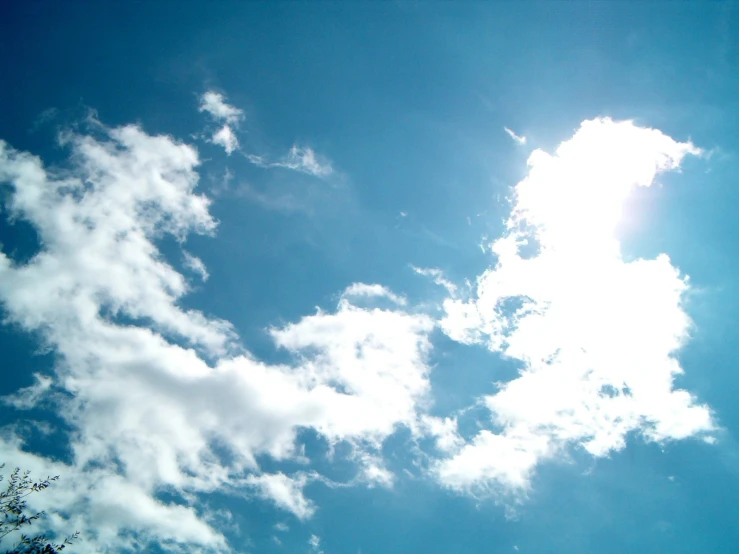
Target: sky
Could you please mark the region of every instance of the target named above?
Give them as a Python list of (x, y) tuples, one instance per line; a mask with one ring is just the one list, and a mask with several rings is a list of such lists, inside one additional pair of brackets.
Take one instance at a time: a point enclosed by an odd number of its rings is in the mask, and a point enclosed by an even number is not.
[(82, 531), (74, 552), (322, 553), (512, 553), (735, 552), (739, 541), (739, 409), (735, 359), (739, 307), (738, 220), (739, 3), (733, 2), (140, 2), (58, 3), (8, 2), (0, 29), (0, 462), (61, 478), (51, 489), (29, 498), (31, 507), (49, 513), (40, 526), (54, 536)]

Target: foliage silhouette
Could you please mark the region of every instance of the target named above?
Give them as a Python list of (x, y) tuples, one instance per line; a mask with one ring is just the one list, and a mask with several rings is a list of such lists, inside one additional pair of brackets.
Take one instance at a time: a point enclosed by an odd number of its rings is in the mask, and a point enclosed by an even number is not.
[[(35, 481), (30, 478), (30, 471), (21, 472), (19, 468), (15, 468), (8, 478), (5, 490), (0, 493), (0, 542), (13, 533), (20, 533), (20, 537), (12, 548), (6, 550), (6, 554), (57, 554), (64, 550), (80, 536), (78, 531), (64, 539), (63, 543), (55, 543), (51, 541), (43, 534), (32, 536), (27, 528), (44, 516), (45, 512), (27, 514), (27, 506), (26, 497), (34, 493), (43, 491), (49, 487), (53, 482), (58, 480), (59, 476), (49, 477), (40, 481)], [(4, 481), (4, 476), (0, 473), (0, 481)], [(1, 464), (0, 471), (4, 468), (6, 464)]]

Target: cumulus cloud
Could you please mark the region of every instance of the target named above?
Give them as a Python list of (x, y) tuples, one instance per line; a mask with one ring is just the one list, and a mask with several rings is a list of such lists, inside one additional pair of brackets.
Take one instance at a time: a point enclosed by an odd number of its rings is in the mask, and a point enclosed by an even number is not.
[(674, 354), (687, 339), (691, 323), (681, 304), (688, 282), (663, 254), (653, 259), (624, 261), (616, 233), (625, 199), (636, 186), (649, 187), (660, 172), (677, 169), (685, 156), (701, 153), (693, 144), (677, 142), (657, 130), (639, 127), (630, 121), (616, 122), (606, 118), (584, 122), (572, 138), (560, 144), (553, 156), (538, 149), (529, 156), (529, 175), (515, 187), (513, 206), (505, 235), (491, 244), (498, 262), (478, 277), (475, 290), (469, 299), (449, 298), (444, 302), (445, 314), (440, 326), (450, 337), (465, 344), (479, 343), (521, 364), (519, 376), (482, 399), (491, 416), (491, 425), (434, 467), (438, 479), (447, 486), (463, 490), (480, 488), (524, 492), (538, 463), (576, 445), (597, 457), (624, 447), (627, 435), (635, 430), (648, 440), (661, 441), (684, 438), (712, 430), (711, 412), (686, 391), (674, 388), (673, 380), (682, 370)]
[(459, 435), (458, 428), (458, 422), (456, 417), (436, 417), (424, 414), (420, 418), (419, 423), (424, 430), (424, 434), (434, 438), (437, 449), (445, 453), (449, 453), (455, 451), (464, 444), (464, 439)]
[[(62, 479), (40, 495), (30, 495), (26, 499), (31, 510), (47, 512), (51, 517), (39, 519), (34, 525), (38, 531), (62, 538), (71, 529), (84, 530), (83, 538), (74, 547), (75, 551), (84, 554), (115, 551), (145, 551), (148, 544), (152, 543), (164, 545), (185, 544), (206, 552), (225, 552), (227, 547), (224, 537), (205, 521), (204, 515), (191, 506), (161, 502), (137, 484), (104, 468), (71, 466), (26, 452), (16, 437), (2, 436), (0, 440), (0, 450), (8, 467), (21, 467), (31, 471), (32, 476), (61, 475)], [(120, 533), (123, 528), (129, 533)]]
[[(303, 459), (298, 437), (300, 429), (312, 429), (329, 444), (347, 441), (354, 451), (377, 455), (383, 441), (401, 425), (414, 428), (418, 406), (429, 395), (428, 336), (435, 324), (427, 315), (405, 313), (396, 305), (386, 309), (356, 307), (347, 296), (333, 313), (321, 311), (270, 331), (276, 346), (293, 356), (290, 364), (269, 365), (244, 352), (230, 323), (179, 306), (188, 284), (158, 249), (157, 240), (168, 234), (183, 242), (189, 233), (213, 234), (217, 225), (209, 213), (209, 200), (196, 192), (198, 157), (196, 149), (165, 136), (151, 136), (135, 125), (109, 129), (99, 126), (100, 135), (67, 134), (64, 143), (71, 151), (71, 164), (63, 174), (47, 173), (40, 159), (0, 141), (0, 181), (10, 186), (8, 207), (13, 216), (31, 223), (40, 237), (41, 249), (28, 263), (17, 263), (0, 253), (0, 298), (8, 320), (41, 337), (58, 357), (53, 384), (45, 380), (9, 398), (18, 407), (34, 404), (51, 388), (60, 390), (58, 412), (71, 429), (69, 464), (53, 466), (66, 478), (52, 495), (63, 513), (76, 514), (72, 526), (92, 530), (86, 542), (90, 551), (120, 550), (135, 541), (137, 550), (145, 550), (147, 541), (179, 543), (205, 551), (226, 549), (224, 535), (210, 523), (213, 519), (189, 506), (190, 500), (218, 488), (259, 495), (301, 518), (309, 516), (314, 507), (302, 494), (302, 474), (264, 473), (257, 460), (265, 455), (275, 462)], [(51, 462), (23, 451), (23, 444), (6, 437), (3, 448), (8, 462), (35, 468), (46, 468)], [(155, 496), (165, 488), (180, 500), (162, 504)], [(192, 257), (185, 263), (205, 277), (205, 268)], [(388, 479), (377, 470), (375, 480)]]
[(212, 134), (211, 142), (224, 148), (228, 155), (239, 148), (239, 143), (234, 131), (244, 116), (244, 111), (226, 103), (225, 98), (222, 94), (212, 91), (208, 91), (202, 95), (199, 111), (207, 113), (217, 122), (222, 123), (222, 125), (217, 131)]
[[(9, 185), (8, 208), (12, 217), (27, 221), (36, 230), (42, 247), (28, 262), (16, 262), (0, 252), (0, 299), (8, 321), (40, 337), (56, 356), (55, 373), (4, 399), (18, 409), (36, 406), (51, 394), (68, 428), (69, 458), (64, 465), (27, 451), (21, 440), (6, 428), (0, 444), (8, 463), (65, 476), (60, 485), (32, 502), (64, 515), (48, 522), (53, 529), (90, 529), (83, 551), (146, 550), (150, 542), (207, 552), (229, 550), (223, 531), (197, 500), (215, 489), (261, 497), (302, 520), (318, 509), (303, 492), (308, 481), (326, 482), (317, 474), (284, 470), (305, 459), (299, 434), (306, 429), (330, 446), (347, 443), (358, 474), (351, 482), (390, 487), (396, 478), (382, 461), (382, 443), (402, 426), (415, 437), (431, 436), (443, 458), (433, 465), (434, 475), (447, 486), (462, 490), (478, 487), (525, 491), (536, 465), (572, 445), (580, 445), (598, 457), (623, 446), (626, 434), (636, 430), (652, 441), (681, 438), (712, 429), (710, 412), (671, 382), (681, 369), (673, 354), (686, 339), (690, 322), (680, 303), (688, 284), (666, 257), (624, 263), (614, 233), (624, 198), (634, 186), (649, 186), (660, 171), (677, 168), (684, 156), (699, 152), (656, 131), (606, 120), (588, 122), (552, 156), (538, 150), (531, 155), (529, 176), (517, 185), (507, 233), (492, 244), (498, 263), (479, 277), (472, 295), (465, 296), (437, 269), (416, 269), (450, 291), (439, 326), (454, 340), (480, 344), (522, 363), (521, 375), (480, 400), (491, 414), (490, 427), (465, 442), (454, 418), (425, 415), (430, 400), (429, 336), (438, 324), (430, 316), (406, 310), (406, 299), (380, 284), (354, 283), (345, 289), (335, 310), (320, 311), (268, 330), (275, 347), (288, 354), (285, 363), (266, 363), (245, 350), (231, 324), (201, 312), (183, 308), (180, 301), (189, 291), (188, 280), (169, 263), (157, 244), (166, 235), (183, 244), (189, 234), (214, 235), (217, 226), (205, 196), (197, 193), (199, 157), (196, 149), (166, 136), (151, 136), (135, 125), (108, 129), (98, 123), (95, 134), (64, 134), (63, 143), (70, 151), (70, 165), (63, 171), (48, 172), (40, 159), (0, 141), (0, 182)], [(235, 125), (243, 115), (217, 94), (205, 94), (200, 108), (224, 125)], [(185, 267), (206, 279), (208, 271), (200, 259), (184, 252)], [(284, 160), (311, 173), (311, 157), (296, 151)], [(174, 500), (163, 503), (157, 495), (165, 489)]]

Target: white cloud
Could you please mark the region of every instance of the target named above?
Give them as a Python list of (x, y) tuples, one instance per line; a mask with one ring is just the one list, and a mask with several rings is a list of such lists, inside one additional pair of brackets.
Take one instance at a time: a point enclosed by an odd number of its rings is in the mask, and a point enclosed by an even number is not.
[(513, 131), (507, 127), (504, 127), (504, 130), (517, 144), (522, 145), (526, 144), (527, 140), (525, 136), (520, 136), (518, 135)]
[(206, 267), (201, 259), (185, 251), (183, 251), (185, 267), (189, 269), (195, 273), (200, 277), (202, 281), (207, 281), (209, 274)]
[(290, 477), (282, 473), (270, 474), (252, 475), (247, 478), (247, 483), (257, 488), (262, 497), (273, 502), (276, 506), (293, 514), (299, 519), (303, 520), (312, 516), (315, 510), (313, 503), (306, 499), (303, 494), (303, 489), (308, 481), (305, 475)]
[(406, 305), (407, 301), (404, 297), (397, 295), (384, 286), (377, 284), (354, 283), (345, 289), (342, 296), (343, 298), (362, 297), (384, 297), (401, 306)]
[(311, 548), (311, 551), (315, 554), (324, 554), (320, 547), (320, 537), (314, 534), (309, 538), (308, 543)]
[[(429, 395), (428, 337), (435, 324), (430, 318), (394, 309), (358, 308), (345, 297), (334, 313), (319, 312), (270, 332), (277, 346), (287, 349), (295, 359), (288, 365), (268, 365), (244, 353), (230, 324), (179, 306), (179, 299), (188, 292), (187, 281), (166, 260), (155, 242), (165, 233), (181, 241), (190, 233), (212, 234), (217, 226), (208, 211), (209, 200), (196, 193), (198, 156), (196, 150), (165, 136), (150, 136), (134, 125), (109, 130), (99, 127), (108, 137), (66, 136), (74, 164), (62, 179), (46, 172), (40, 159), (0, 143), (0, 181), (11, 184), (10, 211), (36, 228), (43, 247), (28, 263), (19, 265), (0, 253), (0, 300), (10, 321), (41, 336), (58, 358), (54, 382), (13, 396), (17, 403), (36, 402), (49, 387), (67, 392), (59, 397), (59, 414), (72, 429), (70, 465), (55, 467), (67, 478), (56, 491), (75, 516), (73, 527), (95, 530), (86, 542), (91, 550), (117, 550), (134, 536), (139, 550), (146, 550), (146, 540), (172, 542), (204, 550), (224, 548), (224, 536), (187, 502), (217, 488), (255, 493), (302, 517), (308, 517), (313, 505), (302, 495), (301, 475), (264, 474), (256, 460), (263, 455), (275, 461), (301, 459), (298, 430), (312, 429), (330, 444), (348, 440), (354, 451), (378, 454), (381, 443), (401, 425), (414, 429), (418, 407)], [(163, 488), (180, 497), (180, 504), (161, 504), (154, 495)], [(96, 477), (83, 487), (77, 477)], [(374, 480), (384, 478), (377, 463)], [(190, 260), (195, 271), (206, 269)], [(183, 523), (188, 532), (174, 532)], [(32, 456), (17, 450), (19, 458)]]
[(246, 156), (248, 160), (259, 167), (268, 168), (284, 168), (308, 174), (316, 177), (323, 178), (327, 177), (333, 174), (334, 170), (330, 162), (321, 156), (317, 155), (312, 148), (293, 145), (287, 154), (277, 161), (271, 162), (265, 160), (263, 156), (251, 154)]
[(226, 103), (224, 95), (212, 91), (208, 91), (202, 95), (199, 111), (208, 113), (216, 121), (223, 124), (211, 137), (211, 142), (224, 148), (228, 155), (239, 148), (239, 143), (234, 131), (244, 116), (244, 111)]
[(458, 432), (458, 423), (456, 417), (449, 417), (443, 418), (426, 415), (422, 415), (419, 423), (423, 428), (425, 434), (434, 438), (438, 449), (445, 453), (453, 452), (459, 449), (464, 443), (464, 441)]
[(38, 373), (33, 373), (35, 383), (27, 387), (21, 389), (10, 395), (0, 397), (1, 400), (6, 404), (20, 410), (25, 410), (34, 408), (46, 395), (52, 386), (53, 380), (51, 377), (42, 375)]
[(281, 163), (282, 166), (319, 177), (325, 177), (333, 174), (333, 169), (329, 162), (320, 161), (313, 150), (308, 147), (301, 147), (293, 145), (285, 158)]
[(236, 124), (244, 118), (244, 111), (226, 103), (225, 98), (222, 94), (212, 91), (208, 91), (201, 96), (200, 111), (209, 113), (215, 120), (224, 122), (228, 124)]
[(357, 481), (365, 483), (370, 487), (377, 486), (388, 488), (393, 486), (395, 479), (393, 473), (386, 468), (384, 462), (380, 456), (367, 453), (362, 451), (357, 457), (361, 467)]
[[(0, 437), (0, 450), (7, 467), (21, 467), (31, 471), (31, 476), (61, 475), (61, 479), (41, 494), (32, 494), (26, 498), (32, 511), (45, 511), (50, 515), (34, 523), (38, 531), (62, 538), (76, 529), (84, 531), (82, 537), (74, 546), (74, 551), (83, 554), (127, 550), (142, 551), (150, 541), (165, 544), (178, 543), (198, 547), (205, 552), (222, 552), (227, 549), (223, 535), (211, 527), (192, 506), (165, 503), (155, 499), (146, 489), (103, 468), (69, 466), (22, 451), (16, 437)], [(126, 535), (120, 533), (121, 528), (134, 532)], [(67, 520), (59, 514), (69, 514)]]
[(457, 286), (446, 278), (441, 270), (437, 268), (421, 268), (414, 266), (410, 266), (416, 274), (432, 278), (434, 283), (445, 288), (451, 297), (456, 296), (457, 290)]
[[(585, 122), (571, 139), (562, 143), (553, 156), (537, 149), (529, 158), (529, 175), (515, 187), (515, 199), (506, 234), (491, 245), (498, 263), (478, 277), (474, 294), (467, 300), (447, 298), (441, 327), (451, 338), (464, 343), (484, 343), (492, 350), (522, 363), (519, 378), (500, 385), (498, 392), (482, 399), (491, 413), (491, 430), (483, 430), (448, 459), (440, 461), (434, 469), (442, 484), (458, 489), (526, 490), (536, 465), (571, 446), (580, 446), (596, 457), (624, 447), (627, 434), (635, 430), (654, 442), (684, 438), (713, 429), (710, 411), (685, 391), (673, 389), (673, 378), (683, 371), (674, 354), (687, 339), (691, 323), (681, 304), (688, 284), (666, 255), (625, 263), (615, 234), (625, 200), (635, 186), (650, 186), (659, 172), (677, 168), (686, 155), (700, 153), (691, 143), (679, 143), (656, 130), (641, 128), (632, 123), (598, 119)], [(528, 240), (535, 247), (533, 255), (521, 251)]]
[[(672, 378), (681, 368), (670, 355), (685, 340), (689, 321), (679, 305), (686, 284), (666, 257), (624, 264), (612, 233), (619, 212), (584, 185), (598, 182), (611, 202), (621, 201), (633, 183), (649, 186), (657, 170), (673, 168), (691, 149), (655, 132), (605, 120), (587, 124), (552, 157), (537, 151), (531, 157), (531, 175), (519, 185), (508, 234), (493, 245), (500, 263), (479, 278), (473, 298), (464, 301), (438, 270), (416, 269), (451, 291), (441, 328), (457, 341), (482, 343), (526, 364), (520, 377), (483, 399), (500, 431), (483, 431), (465, 445), (454, 419), (423, 415), (430, 401), (429, 336), (436, 324), (429, 316), (403, 311), (407, 300), (379, 284), (356, 283), (346, 288), (335, 312), (318, 312), (269, 331), (274, 344), (290, 353), (290, 362), (269, 365), (244, 352), (230, 323), (179, 306), (189, 284), (157, 248), (158, 240), (167, 233), (182, 243), (189, 233), (213, 234), (216, 226), (205, 197), (196, 193), (198, 151), (167, 136), (150, 136), (136, 126), (97, 130), (107, 136), (66, 135), (74, 163), (62, 177), (46, 172), (40, 159), (0, 143), (0, 181), (11, 184), (9, 210), (35, 227), (42, 247), (28, 263), (16, 263), (0, 253), (0, 301), (10, 321), (42, 337), (58, 358), (55, 375), (5, 398), (18, 408), (35, 405), (53, 390), (59, 390), (59, 414), (72, 429), (68, 466), (24, 452), (18, 438), (6, 433), (2, 450), (24, 467), (66, 476), (47, 501), (73, 519), (52, 521), (52, 527), (92, 529), (87, 551), (146, 550), (149, 540), (208, 552), (227, 549), (222, 531), (197, 507), (199, 496), (218, 489), (259, 496), (303, 519), (316, 508), (303, 492), (307, 481), (321, 476), (275, 470), (265, 473), (257, 460), (268, 456), (273, 463), (303, 461), (299, 431), (309, 429), (332, 447), (343, 440), (350, 445), (358, 476), (352, 482), (390, 486), (395, 478), (382, 462), (381, 446), (400, 426), (435, 439), (438, 449), (449, 455), (434, 468), (442, 483), (462, 490), (479, 485), (524, 490), (537, 463), (570, 444), (581, 444), (598, 456), (622, 445), (626, 432), (637, 429), (653, 440), (684, 437), (711, 427), (709, 412), (685, 392), (672, 390)], [(234, 115), (211, 98), (203, 110), (230, 124)], [(537, 256), (520, 257), (518, 247), (527, 235), (541, 245)], [(356, 306), (358, 299), (380, 297), (394, 302), (386, 308)], [(206, 278), (203, 262), (185, 252), (185, 266)], [(155, 496), (166, 489), (178, 502), (163, 503)], [(598, 216), (576, 207), (586, 200)]]
[(211, 140), (214, 144), (222, 146), (229, 155), (239, 148), (239, 143), (237, 138), (230, 125), (224, 125), (221, 129), (214, 133)]

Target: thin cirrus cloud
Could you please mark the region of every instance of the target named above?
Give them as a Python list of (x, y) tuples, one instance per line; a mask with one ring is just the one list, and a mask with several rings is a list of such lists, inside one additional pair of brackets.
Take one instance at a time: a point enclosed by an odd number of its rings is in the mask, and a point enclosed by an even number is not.
[(312, 148), (293, 145), (285, 156), (275, 161), (268, 161), (262, 156), (251, 154), (246, 156), (249, 161), (255, 165), (264, 168), (282, 168), (296, 171), (317, 177), (322, 178), (328, 177), (335, 172), (330, 162), (317, 155)]
[(537, 464), (577, 445), (597, 458), (624, 447), (628, 433), (638, 432), (648, 440), (661, 441), (704, 435), (715, 428), (710, 411), (685, 390), (674, 389), (673, 379), (683, 371), (674, 353), (686, 342), (691, 323), (681, 304), (689, 283), (664, 253), (653, 259), (624, 262), (616, 232), (625, 200), (635, 187), (650, 187), (660, 172), (677, 169), (686, 156), (701, 154), (691, 143), (679, 143), (659, 131), (605, 118), (584, 122), (572, 138), (560, 144), (553, 156), (537, 149), (530, 155), (528, 176), (516, 185), (506, 234), (491, 244), (498, 262), (478, 277), (475, 289), (468, 299), (450, 298), (445, 301), (441, 327), (448, 336), (464, 344), (479, 343), (521, 364), (519, 376), (480, 400), (490, 413), (490, 428), (479, 432), (450, 456), (435, 463), (434, 471), (440, 483), (458, 490), (496, 490), (525, 494)]

